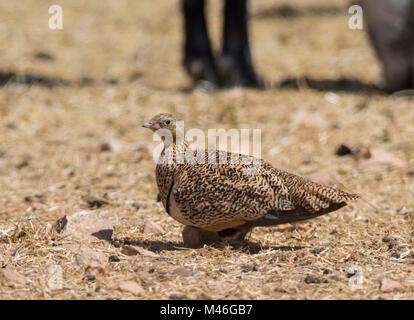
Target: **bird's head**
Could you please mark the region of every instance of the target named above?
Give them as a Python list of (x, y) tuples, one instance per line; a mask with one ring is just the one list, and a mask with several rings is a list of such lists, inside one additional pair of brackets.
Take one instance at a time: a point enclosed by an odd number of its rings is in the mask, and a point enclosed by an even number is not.
[(142, 125), (142, 127), (147, 128), (155, 132), (161, 129), (164, 130), (169, 131), (174, 138), (176, 135), (176, 125), (177, 121), (179, 121), (176, 117), (171, 114), (165, 113), (160, 113), (155, 116), (150, 120)]

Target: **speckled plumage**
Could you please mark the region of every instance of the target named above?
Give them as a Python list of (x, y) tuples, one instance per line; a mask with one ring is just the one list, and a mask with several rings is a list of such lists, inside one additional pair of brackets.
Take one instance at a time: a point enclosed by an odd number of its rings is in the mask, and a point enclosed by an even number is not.
[[(358, 199), (358, 195), (349, 193), (327, 186), (321, 185), (293, 174), (277, 169), (265, 162), (246, 155), (235, 155), (243, 160), (234, 165), (230, 162), (232, 154), (224, 151), (210, 150), (196, 152), (190, 149), (187, 143), (180, 144), (164, 142), (164, 147), (156, 168), (156, 179), (163, 205), (168, 213), (183, 224), (211, 231), (220, 232), (225, 235), (230, 230), (240, 230), (244, 233), (256, 226), (266, 226), (309, 219), (338, 209), (346, 205), (346, 201)], [(160, 128), (171, 130), (175, 136), (175, 118), (169, 114), (159, 114), (145, 125), (155, 131)], [(194, 155), (194, 161), (187, 160), (180, 163), (176, 159), (183, 151)], [(201, 158), (210, 160), (203, 163), (196, 162)], [(246, 174), (251, 170), (256, 168), (257, 172)], [(215, 158), (217, 163), (210, 163)], [(254, 167), (255, 160), (259, 167)]]

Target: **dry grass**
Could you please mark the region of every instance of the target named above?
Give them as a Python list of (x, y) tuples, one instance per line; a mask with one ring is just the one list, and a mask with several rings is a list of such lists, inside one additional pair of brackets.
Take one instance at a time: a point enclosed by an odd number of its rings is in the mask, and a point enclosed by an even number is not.
[[(0, 90), (0, 264), (14, 268), (30, 280), (27, 285), (5, 284), (0, 287), (0, 299), (98, 299), (135, 297), (118, 290), (118, 280), (137, 280), (145, 290), (142, 299), (190, 298), (235, 299), (414, 299), (413, 209), (414, 176), (407, 173), (414, 167), (414, 101), (408, 97), (395, 97), (358, 90), (354, 92), (336, 92), (336, 104), (331, 103), (326, 91), (307, 89), (305, 83), (298, 89), (271, 89), (264, 91), (237, 89), (215, 92), (183, 90), (191, 84), (180, 67), (181, 29), (178, 1), (72, 1), (64, 3), (64, 30), (52, 31), (47, 28), (49, 2), (33, 1), (0, 2), (0, 70), (63, 79), (66, 84), (51, 88), (11, 81)], [(157, 112), (172, 112), (187, 121), (187, 128), (262, 128), (262, 157), (278, 167), (308, 176), (320, 169), (336, 170), (347, 188), (362, 195), (365, 199), (338, 212), (313, 220), (309, 227), (283, 231), (265, 228), (257, 229), (250, 235), (250, 244), (245, 248), (213, 247), (193, 250), (182, 247), (179, 223), (170, 219), (156, 199), (157, 193), (154, 176), (154, 164), (147, 150), (152, 143), (151, 134), (138, 125)], [(306, 13), (306, 8), (325, 8), (333, 5), (327, 0), (265, 1), (254, 0), (251, 36), (253, 55), (259, 71), (274, 85), (285, 79), (303, 77), (328, 80), (355, 78), (366, 84), (379, 83), (381, 68), (363, 32), (348, 30), (346, 0), (335, 3), (340, 12), (326, 15)], [(119, 248), (108, 242), (80, 243), (57, 234), (51, 227), (57, 219), (82, 207), (82, 196), (88, 192), (107, 197), (114, 202), (106, 207), (115, 226), (114, 237), (122, 241), (128, 239), (160, 254), (158, 258), (143, 256), (130, 257), (122, 254)], [(387, 150), (407, 163), (402, 167), (362, 165), (350, 157), (337, 157), (333, 153), (341, 142)], [(109, 255), (117, 255), (121, 262), (109, 263), (105, 276), (94, 281), (84, 280), (85, 269), (72, 263), (78, 249), (77, 245), (86, 245)], [(290, 19), (281, 17), (261, 18), (259, 13), (286, 2), (305, 13)], [(348, 284), (347, 271), (355, 263), (362, 268), (364, 279), (363, 287), (353, 292)], [(63, 290), (52, 290), (47, 287), (50, 265), (60, 265), (63, 271)], [(221, 23), (216, 15), (221, 1), (212, 1), (209, 10), (214, 44), (218, 44)], [(379, 281), (385, 277), (400, 281), (401, 291), (387, 293), (379, 291)], [(160, 236), (143, 234), (143, 224), (150, 219), (168, 231)], [(298, 112), (312, 113), (318, 121), (306, 125), (292, 126)], [(193, 276), (183, 278), (171, 273), (178, 265), (193, 269)], [(99, 152), (100, 145), (106, 141), (116, 147), (113, 152)], [(39, 60), (33, 56), (40, 51), (52, 54), (54, 60)], [(321, 282), (308, 284), (304, 280), (310, 274)], [(79, 84), (86, 77), (92, 78), (93, 83)], [(383, 240), (385, 236), (393, 238), (393, 246)], [(333, 273), (323, 274), (327, 268)]]

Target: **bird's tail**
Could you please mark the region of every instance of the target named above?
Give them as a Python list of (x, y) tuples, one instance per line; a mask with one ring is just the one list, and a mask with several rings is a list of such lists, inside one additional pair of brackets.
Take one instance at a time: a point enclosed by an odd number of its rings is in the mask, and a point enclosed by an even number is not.
[(295, 175), (290, 175), (292, 176), (284, 181), (289, 189), (290, 193), (295, 204), (297, 204), (305, 209), (310, 213), (318, 213), (321, 211), (325, 211), (332, 207), (332, 209), (339, 204), (346, 203), (346, 201), (352, 201), (358, 199), (359, 195), (343, 191), (332, 187), (319, 184)]

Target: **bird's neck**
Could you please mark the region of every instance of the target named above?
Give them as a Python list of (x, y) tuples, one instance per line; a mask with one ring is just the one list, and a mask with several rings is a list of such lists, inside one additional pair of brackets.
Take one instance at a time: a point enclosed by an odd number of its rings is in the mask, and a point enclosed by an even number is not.
[(189, 143), (185, 140), (176, 141), (176, 138), (172, 141), (167, 142), (167, 140), (163, 139), (164, 146), (163, 150), (161, 154), (168, 163), (180, 164), (185, 162), (185, 158), (187, 150), (188, 148), (189, 150)]

